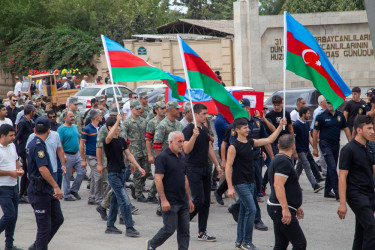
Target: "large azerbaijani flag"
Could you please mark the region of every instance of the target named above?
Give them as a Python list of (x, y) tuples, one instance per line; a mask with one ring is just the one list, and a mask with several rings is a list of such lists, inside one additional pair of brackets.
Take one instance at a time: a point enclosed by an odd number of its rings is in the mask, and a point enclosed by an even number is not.
[(178, 38), (180, 46), (181, 54), (184, 66), (186, 66), (187, 75), (186, 77), (189, 81), (188, 88), (190, 87), (194, 89), (202, 89), (207, 95), (211, 96), (219, 112), (225, 117), (228, 122), (232, 122), (235, 118), (245, 117), (249, 118), (248, 112), (240, 106), (239, 102), (231, 95), (227, 92), (215, 74), (212, 70), (196, 52), (178, 35)]
[(293, 18), (288, 12), (285, 13), (286, 25), (286, 37), (287, 41), (286, 62), (286, 69), (287, 69), (302, 77), (312, 81), (315, 88), (319, 90), (322, 95), (333, 105), (334, 109), (336, 109), (344, 102), (345, 98), (351, 94), (351, 91), (334, 68), (318, 43), (311, 33), (302, 25)]
[(171, 88), (173, 97), (177, 99), (183, 100), (184, 94), (179, 95), (178, 89), (186, 89), (186, 82), (183, 81), (177, 82), (176, 77), (155, 67), (141, 58), (136, 56), (130, 51), (114, 41), (109, 39), (103, 35), (101, 35), (102, 40), (105, 54), (107, 59), (108, 66), (113, 79), (112, 83), (121, 82), (137, 81), (148, 80), (161, 80), (167, 83), (170, 88)]

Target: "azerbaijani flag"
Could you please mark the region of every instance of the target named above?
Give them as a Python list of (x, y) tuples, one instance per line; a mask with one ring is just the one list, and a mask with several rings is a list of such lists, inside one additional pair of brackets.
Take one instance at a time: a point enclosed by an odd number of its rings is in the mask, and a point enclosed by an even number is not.
[(170, 74), (169, 72), (165, 71), (166, 75), (167, 74), (175, 80), (173, 81), (166, 79), (162, 79), (162, 82), (166, 84), (171, 90), (172, 94), (172, 97), (177, 99), (181, 101), (184, 100), (184, 97), (187, 89), (186, 80), (183, 78), (179, 76)]
[(286, 36), (287, 40), (286, 63), (286, 69), (287, 69), (302, 77), (312, 81), (315, 88), (319, 90), (322, 94), (333, 106), (335, 110), (344, 102), (345, 98), (351, 94), (351, 91), (331, 64), (325, 53), (311, 33), (302, 25), (293, 18), (290, 14), (286, 12)]
[(178, 36), (183, 63), (186, 68), (187, 74), (186, 79), (188, 76), (190, 84), (189, 88), (199, 89), (203, 89), (206, 94), (212, 97), (219, 112), (225, 117), (228, 122), (232, 122), (235, 118), (245, 117), (249, 118), (248, 112), (240, 106), (239, 102), (232, 96), (228, 94), (228, 93), (215, 74), (212, 70), (196, 52), (189, 46), (185, 42), (178, 34), (177, 38)]
[[(140, 81), (145, 80), (163, 80), (167, 81), (168, 85), (172, 90), (175, 98), (179, 99), (184, 98), (179, 96), (178, 92), (176, 92), (179, 88), (183, 89), (183, 82), (177, 83), (175, 78), (170, 74), (163, 71), (155, 67), (141, 58), (136, 56), (130, 51), (119, 44), (109, 39), (103, 35), (101, 35), (105, 54), (107, 59), (108, 66), (113, 79), (113, 83), (118, 82)], [(186, 91), (186, 85), (185, 88)]]

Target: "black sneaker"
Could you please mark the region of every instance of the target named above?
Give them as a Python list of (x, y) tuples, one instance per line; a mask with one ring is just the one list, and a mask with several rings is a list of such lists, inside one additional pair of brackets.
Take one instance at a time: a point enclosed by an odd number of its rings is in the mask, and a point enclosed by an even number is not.
[(131, 228), (127, 228), (126, 231), (125, 235), (129, 237), (136, 237), (140, 236), (140, 233), (133, 227), (129, 227)]
[(81, 199), (80, 195), (76, 192), (71, 191), (70, 194), (71, 194), (78, 200), (80, 200)]
[(153, 204), (158, 204), (158, 199), (156, 197), (152, 197), (148, 196), (147, 201), (148, 202), (155, 203)]
[(13, 245), (12, 247), (5, 247), (5, 250), (24, 250)]
[(130, 205), (131, 213), (133, 214), (139, 210), (138, 208), (131, 204)]
[(320, 191), (324, 189), (324, 187), (317, 184), (316, 184), (314, 188), (314, 193), (318, 193)]
[(115, 227), (116, 226), (110, 227), (107, 226), (106, 230), (105, 231), (106, 234), (122, 234), (122, 231)]
[(75, 199), (73, 197), (69, 196), (65, 198), (64, 197), (64, 201), (75, 201)]
[(36, 246), (35, 241), (33, 244), (28, 247), (28, 250), (36, 250)]
[(131, 195), (133, 199), (136, 199), (135, 193), (135, 189), (134, 185), (130, 184), (132, 185), (129, 185), (129, 187), (131, 190)]
[(241, 249), (241, 242), (235, 242), (235, 249)]
[(261, 231), (268, 231), (268, 228), (262, 221), (261, 219), (259, 222), (255, 222), (254, 224), (254, 228)]
[(141, 195), (141, 196), (137, 198), (138, 203), (139, 202), (143, 202), (143, 203), (147, 202), (147, 198), (143, 195)]
[(256, 246), (251, 243), (242, 243), (241, 245), (241, 249), (248, 250), (258, 250), (258, 248), (256, 248)]
[(154, 180), (154, 178), (152, 174), (150, 173), (147, 178), (149, 180)]
[(324, 193), (324, 197), (327, 198), (336, 198), (335, 194), (332, 192), (327, 192), (329, 193)]
[(229, 207), (228, 208), (228, 212), (232, 214), (233, 218), (237, 223), (238, 221), (239, 211), (235, 209), (231, 206)]
[(106, 221), (108, 217), (107, 218), (107, 213), (105, 208), (104, 208), (100, 205), (99, 204), (96, 208), (96, 210), (100, 215), (103, 221), (104, 220)]
[(99, 203), (94, 200), (88, 200), (88, 205), (99, 205)]
[(208, 235), (207, 231), (203, 233), (198, 235), (198, 240), (203, 241), (214, 242), (216, 241), (216, 237)]
[(146, 250), (147, 249), (148, 250), (153, 250), (157, 248), (153, 248), (150, 243), (151, 241), (152, 240), (147, 240), (147, 244), (146, 242), (147, 246)]
[(161, 216), (162, 216), (162, 212), (158, 209), (156, 211), (156, 215)]
[(25, 204), (29, 204), (29, 201), (27, 197), (23, 195), (19, 197), (19, 203), (20, 203), (23, 204), (21, 203)]
[(214, 193), (216, 200), (220, 205), (224, 205), (224, 202), (221, 195), (218, 194), (216, 190)]

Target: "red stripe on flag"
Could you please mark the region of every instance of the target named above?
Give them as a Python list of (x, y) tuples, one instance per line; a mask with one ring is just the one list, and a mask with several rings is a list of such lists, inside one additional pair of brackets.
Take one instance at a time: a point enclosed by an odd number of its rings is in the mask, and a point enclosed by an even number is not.
[(224, 116), (227, 121), (231, 123), (232, 121), (233, 123), (234, 118), (229, 107), (213, 99), (216, 106), (219, 112)]
[(215, 74), (212, 70), (207, 64), (207, 63), (203, 61), (203, 59), (192, 54), (186, 53), (184, 53), (186, 64), (187, 70), (190, 71), (197, 71), (211, 78), (212, 78), (217, 82), (221, 84), (219, 80)]
[[(287, 34), (287, 51), (302, 57), (302, 54), (304, 50), (309, 49), (313, 51), (310, 47), (298, 40), (294, 38), (293, 34), (292, 33), (288, 31)], [(328, 83), (333, 91), (340, 97), (344, 100), (346, 99), (345, 95), (344, 94), (340, 88), (325, 69), (322, 65), (319, 66), (314, 63), (311, 64), (305, 65), (313, 68), (320, 74), (325, 78), (326, 78)]]
[(134, 67), (145, 66), (150, 67), (150, 65), (148, 64), (142, 59), (130, 53), (123, 51), (108, 51), (109, 57), (111, 63), (111, 67)]

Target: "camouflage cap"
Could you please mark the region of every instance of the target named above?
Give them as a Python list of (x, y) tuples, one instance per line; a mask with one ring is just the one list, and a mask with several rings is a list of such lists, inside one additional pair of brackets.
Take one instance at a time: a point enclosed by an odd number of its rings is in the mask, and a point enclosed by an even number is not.
[(78, 104), (78, 98), (74, 96), (71, 96), (69, 99), (69, 104), (72, 104), (70, 103), (74, 104)]
[(36, 101), (37, 99), (41, 99), (41, 96), (39, 95), (33, 95), (32, 98), (33, 101)]
[[(124, 102), (122, 97), (121, 96), (117, 96), (117, 102), (121, 104), (125, 103)], [(114, 99), (114, 101), (115, 101), (115, 100)]]
[(164, 102), (165, 100), (165, 94), (162, 94), (157, 97), (157, 101), (161, 101)]
[(27, 105), (32, 105), (36, 106), (36, 103), (34, 101), (30, 100), (25, 103)]
[(144, 91), (145, 92), (140, 92), (139, 95), (140, 98), (147, 98), (148, 97), (148, 93)]
[(105, 101), (105, 100), (104, 96), (97, 96), (94, 98), (98, 101)]
[(168, 108), (166, 109), (175, 108), (180, 108), (183, 106), (179, 105), (179, 103), (175, 100), (171, 101), (169, 101), (166, 106)]
[(142, 107), (140, 101), (136, 99), (132, 99), (134, 100), (131, 100), (130, 105), (130, 107), (134, 107), (136, 109), (140, 109)]
[(111, 109), (110, 107), (109, 114), (110, 115), (118, 116), (116, 115), (118, 115), (118, 111), (117, 107), (112, 107)]
[(162, 108), (162, 109), (166, 107), (165, 103), (163, 102), (159, 101), (154, 104), (154, 108)]

